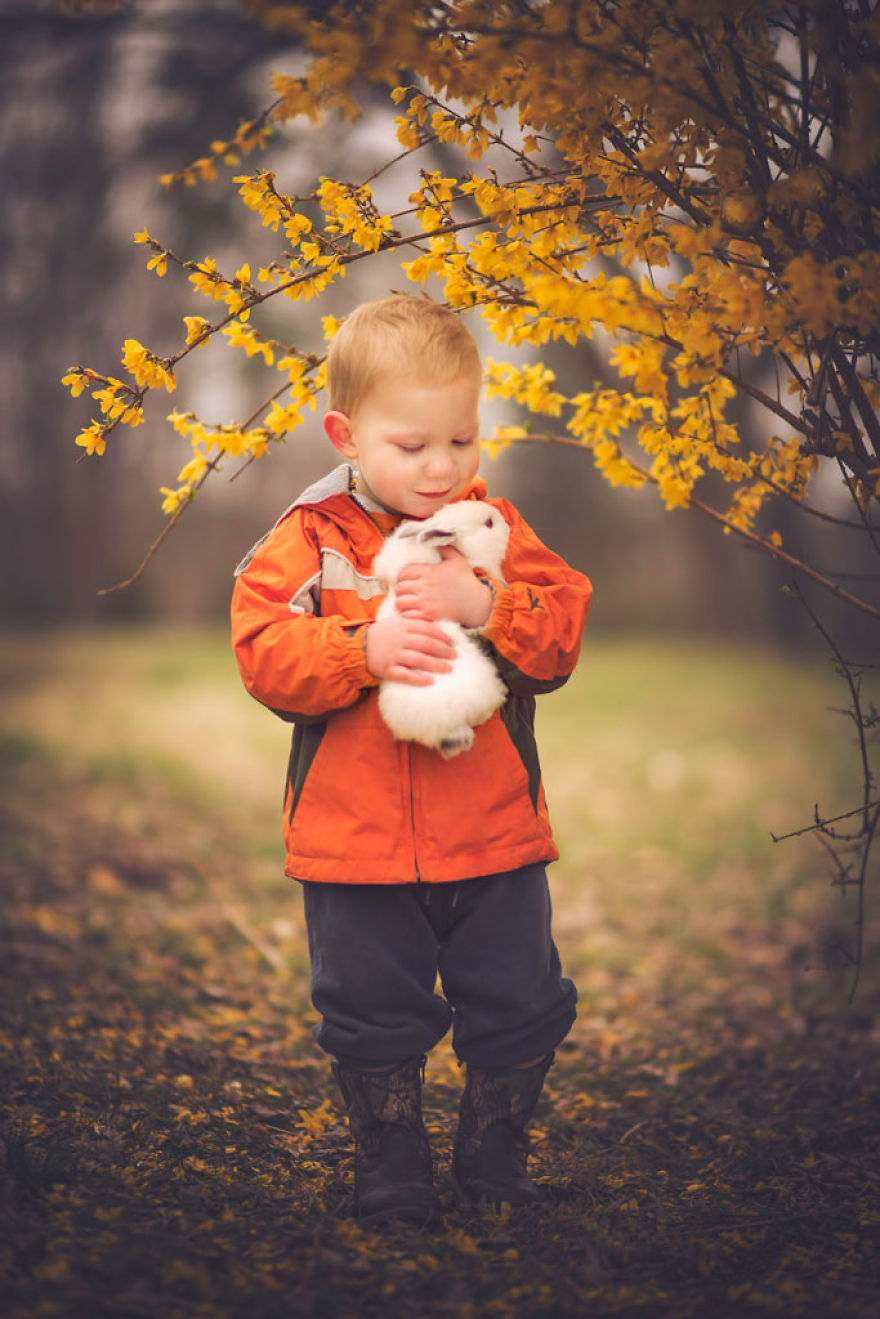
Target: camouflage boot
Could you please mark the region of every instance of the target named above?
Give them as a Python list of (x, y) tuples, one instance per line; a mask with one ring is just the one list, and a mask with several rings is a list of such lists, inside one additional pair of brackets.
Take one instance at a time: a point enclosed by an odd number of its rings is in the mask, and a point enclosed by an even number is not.
[(517, 1207), (535, 1204), (543, 1198), (542, 1190), (527, 1175), (529, 1141), (525, 1129), (533, 1114), (554, 1055), (551, 1053), (536, 1065), (520, 1068), (480, 1068), (468, 1065), (466, 1085), (461, 1102), (458, 1128), (453, 1155), (452, 1176), (458, 1201), (475, 1204), (499, 1204), (505, 1202)]
[(377, 1221), (397, 1218), (423, 1227), (439, 1220), (441, 1211), (439, 1198), (433, 1184), (432, 1158), (421, 1112), (421, 1075), (426, 1060), (414, 1058), (378, 1071), (362, 1071), (335, 1061), (332, 1070), (341, 1091), (355, 1145), (355, 1214), (361, 1221)]

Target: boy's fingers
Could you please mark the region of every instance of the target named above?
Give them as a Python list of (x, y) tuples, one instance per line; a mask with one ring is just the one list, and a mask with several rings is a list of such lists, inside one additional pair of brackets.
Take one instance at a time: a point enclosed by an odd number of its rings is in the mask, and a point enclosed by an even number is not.
[(451, 657), (455, 655), (455, 645), (447, 633), (435, 627), (428, 620), (419, 620), (408, 630), (407, 643), (410, 649), (415, 649), (430, 654)]
[(430, 667), (436, 669), (440, 666), (451, 669), (451, 662), (454, 657), (454, 650), (433, 642), (419, 640), (402, 646), (398, 656), (400, 662), (416, 667)]
[(428, 674), (408, 667), (402, 664), (391, 666), (385, 677), (411, 685), (427, 686), (433, 682), (433, 678)]
[(417, 671), (426, 671), (434, 673), (448, 672), (452, 671), (452, 666), (448, 661), (430, 656), (420, 652), (411, 652), (408, 657), (402, 656), (400, 662), (410, 668)]
[(417, 648), (430, 654), (452, 658), (456, 652), (454, 644), (444, 633), (436, 636), (430, 635), (419, 639)]
[(431, 568), (436, 568), (437, 564), (413, 564), (403, 568), (397, 580), (396, 586), (421, 579), (426, 573), (430, 573)]
[(416, 619), (426, 622), (430, 622), (435, 618), (441, 615), (432, 613), (429, 606), (415, 602), (411, 605), (407, 606), (403, 606), (400, 610), (401, 615), (406, 618), (411, 620)]

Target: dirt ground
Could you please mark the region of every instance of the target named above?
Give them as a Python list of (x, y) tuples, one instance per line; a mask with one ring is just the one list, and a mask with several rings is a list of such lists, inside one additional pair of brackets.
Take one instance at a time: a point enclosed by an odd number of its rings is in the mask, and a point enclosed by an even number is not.
[(0, 1297), (9, 1319), (56, 1316), (66, 1319), (274, 1319), (283, 1316), (546, 1319), (592, 1315), (702, 1316), (875, 1316), (880, 1292), (880, 1164), (877, 1159), (880, 1037), (872, 966), (851, 1008), (833, 921), (750, 914), (691, 928), (679, 943), (653, 938), (651, 913), (592, 906), (565, 894), (580, 863), (576, 854), (559, 876), (560, 940), (581, 991), (579, 1023), (558, 1053), (535, 1124), (533, 1170), (548, 1192), (544, 1205), (515, 1213), (458, 1210), (448, 1188), (448, 1164), (461, 1077), (448, 1043), (441, 1044), (428, 1063), (425, 1102), (446, 1213), (442, 1229), (365, 1231), (350, 1218), (351, 1151), (326, 1062), (314, 1042), (299, 908), (276, 869), (276, 851), (256, 841), (252, 811), (159, 758), (83, 754), (17, 731), (2, 739), (0, 974), (0, 1154), (3, 1158)]

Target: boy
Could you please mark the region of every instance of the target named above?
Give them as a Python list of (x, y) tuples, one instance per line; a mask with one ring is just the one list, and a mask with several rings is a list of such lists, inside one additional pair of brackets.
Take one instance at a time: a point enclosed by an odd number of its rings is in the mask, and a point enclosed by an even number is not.
[[(492, 500), (511, 528), (503, 580), (488, 580), (451, 549), (439, 564), (407, 567), (397, 586), (399, 615), (374, 622), (385, 588), (370, 571), (384, 537), (404, 518), (423, 519), (453, 499), (480, 499), (478, 419), (481, 367), (474, 338), (453, 313), (421, 297), (397, 295), (357, 307), (340, 328), (328, 356), (326, 435), (348, 463), (306, 491), (238, 567), (232, 606), (233, 642), (245, 686), (257, 699), (294, 725), (285, 799), (286, 873), (302, 883), (310, 953), (312, 1002), (322, 1018), (314, 1036), (333, 1061), (355, 1142), (355, 1209), (360, 1218), (429, 1221), (440, 1213), (419, 1092), (426, 1054), (452, 1025), (455, 1054), (468, 1067), (453, 1158), (455, 1192), (463, 1202), (530, 1204), (540, 1195), (527, 1173), (527, 1127), (557, 1046), (574, 1021), (576, 990), (562, 973), (550, 930), (550, 904), (544, 864), (558, 856), (550, 831), (533, 732), (534, 695), (561, 686), (575, 665), (591, 592), (590, 582), (545, 548), (508, 501)], [(422, 686), (451, 666), (452, 644), (436, 623), (453, 618), (480, 637), (510, 692), (504, 706), (477, 730), (473, 748), (450, 760), (419, 744), (394, 740), (378, 712), (377, 686), (385, 678)], [(444, 996), (434, 992), (438, 969)]]

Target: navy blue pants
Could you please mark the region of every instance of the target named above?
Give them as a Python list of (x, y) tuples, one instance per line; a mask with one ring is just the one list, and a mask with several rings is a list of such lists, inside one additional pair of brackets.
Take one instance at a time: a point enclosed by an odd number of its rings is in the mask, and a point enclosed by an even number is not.
[[(386, 885), (303, 882), (302, 886), (311, 962), (311, 997), (322, 1019), (313, 1032), (323, 1050), (352, 1066), (378, 1067), (428, 1052), (452, 1026), (454, 1051), (461, 1061), (484, 1067), (505, 1067), (529, 1061), (553, 1050), (567, 1034), (575, 1018), (576, 989), (563, 975), (550, 927), (551, 907), (545, 868), (539, 864), (513, 871), (454, 883)], [(443, 994), (436, 993), (438, 971)]]

